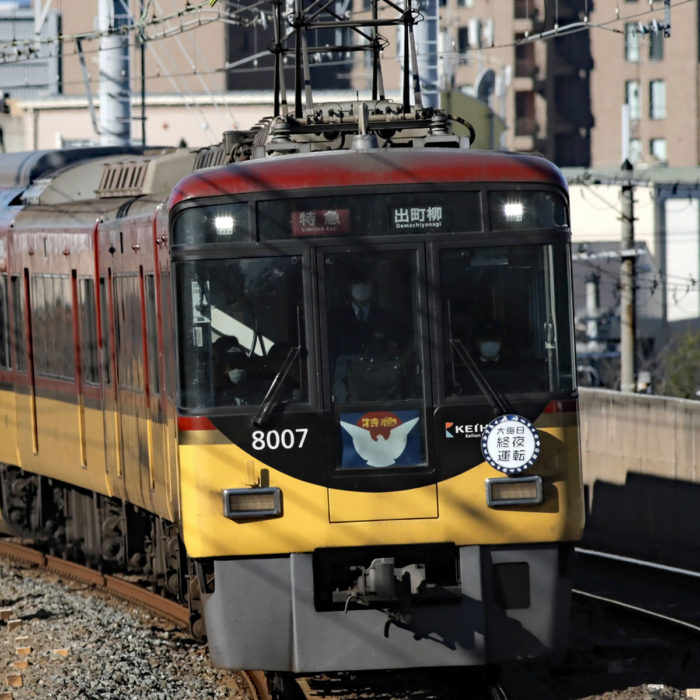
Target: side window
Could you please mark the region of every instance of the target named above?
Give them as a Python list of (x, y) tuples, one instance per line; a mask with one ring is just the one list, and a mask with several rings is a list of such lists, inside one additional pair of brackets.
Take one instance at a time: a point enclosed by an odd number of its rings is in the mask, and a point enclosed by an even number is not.
[(9, 346), (9, 322), (7, 310), (7, 276), (3, 274), (0, 277), (0, 367), (9, 367), (10, 363)]
[(114, 277), (114, 302), (117, 366), (117, 381), (120, 387), (138, 390), (143, 390), (144, 386), (142, 332), (141, 315), (141, 305), (139, 279), (137, 275)]
[(105, 278), (101, 277), (99, 282), (100, 288), (100, 312), (102, 340), (102, 355), (101, 355), (103, 371), (103, 380), (105, 385), (111, 384), (111, 339), (109, 315), (109, 305), (107, 295), (107, 286)]
[(90, 278), (80, 278), (79, 283), (80, 317), (80, 321), (82, 348), (82, 370), (85, 381), (94, 384), (99, 383), (98, 355), (96, 314), (94, 281)]
[(176, 271), (178, 302), (177, 314), (180, 369), (180, 403), (186, 407), (227, 405), (232, 406), (260, 405), (273, 384), (280, 389), (275, 394), (279, 401), (300, 402), (308, 400), (302, 260), (300, 256), (228, 259), (177, 263)]
[(32, 316), (34, 363), (36, 373), (70, 379), (75, 378), (73, 327), (73, 310), (71, 284), (68, 276), (36, 275), (31, 278), (30, 305)]
[(149, 374), (150, 390), (152, 395), (156, 395), (160, 392), (159, 357), (158, 344), (155, 278), (153, 274), (147, 274), (144, 279), (145, 284), (146, 310), (146, 325)]
[(24, 309), (24, 296), (23, 281), (21, 277), (14, 275), (11, 279), (12, 302), (13, 314), (13, 333), (16, 368), (21, 371), (27, 371), (27, 360)]
[(566, 298), (568, 286), (567, 248), (563, 245), (551, 246), (519, 245), (510, 247), (491, 247), (442, 250), (440, 256), (445, 382), (448, 396), (481, 396), (491, 400), (494, 391), (509, 395), (516, 393), (543, 391), (573, 391), (573, 354), (570, 341), (571, 325), (568, 305), (555, 302)]
[(172, 330), (173, 326), (170, 305), (171, 298), (170, 293), (171, 278), (169, 271), (162, 271), (160, 277), (160, 305), (163, 328), (164, 340), (164, 346), (169, 349), (165, 353), (164, 364), (165, 362), (165, 370), (164, 374), (165, 380), (165, 391), (173, 385), (174, 367), (174, 349), (170, 347)]
[[(34, 372), (47, 375), (48, 369), (46, 365), (48, 352), (47, 340), (51, 333), (48, 316), (46, 309), (45, 293), (46, 281), (43, 276), (32, 275), (30, 279), (28, 306), (30, 310), (32, 351), (34, 363)], [(52, 287), (49, 294), (53, 294)]]

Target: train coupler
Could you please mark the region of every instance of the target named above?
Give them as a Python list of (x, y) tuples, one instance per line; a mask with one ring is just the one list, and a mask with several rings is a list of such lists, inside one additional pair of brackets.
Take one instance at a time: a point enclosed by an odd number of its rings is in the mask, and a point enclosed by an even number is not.
[(334, 591), (333, 596), (333, 602), (345, 602), (345, 613), (352, 602), (364, 606), (377, 605), (387, 605), (398, 606), (402, 612), (402, 616), (410, 618), (411, 596), (418, 595), (424, 586), (426, 580), (424, 564), (411, 564), (399, 568), (395, 567), (394, 557), (374, 558), (368, 568), (360, 566), (352, 567), (352, 572), (359, 573), (353, 586), (345, 591)]

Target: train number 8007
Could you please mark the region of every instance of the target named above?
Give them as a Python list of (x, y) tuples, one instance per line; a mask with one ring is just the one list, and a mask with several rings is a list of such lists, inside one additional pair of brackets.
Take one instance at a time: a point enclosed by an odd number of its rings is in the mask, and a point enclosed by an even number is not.
[(252, 445), (253, 449), (258, 450), (298, 449), (303, 447), (308, 433), (308, 428), (296, 428), (298, 429), (270, 430), (266, 431), (260, 430), (253, 431), (252, 436)]

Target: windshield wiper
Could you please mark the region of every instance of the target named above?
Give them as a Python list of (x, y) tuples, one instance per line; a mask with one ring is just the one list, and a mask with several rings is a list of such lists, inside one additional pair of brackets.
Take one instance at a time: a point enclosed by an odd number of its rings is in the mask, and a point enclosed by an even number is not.
[(515, 413), (513, 406), (504, 395), (497, 391), (486, 378), (481, 371), (471, 354), (459, 339), (451, 338), (450, 345), (471, 373), (479, 388), (489, 401), (494, 409), (494, 415)]
[(271, 412), (277, 403), (277, 399), (284, 384), (286, 378), (292, 366), (299, 356), (301, 352), (301, 345), (297, 345), (289, 349), (278, 371), (272, 381), (265, 395), (258, 411), (253, 420), (253, 424), (259, 427), (263, 427), (267, 420)]

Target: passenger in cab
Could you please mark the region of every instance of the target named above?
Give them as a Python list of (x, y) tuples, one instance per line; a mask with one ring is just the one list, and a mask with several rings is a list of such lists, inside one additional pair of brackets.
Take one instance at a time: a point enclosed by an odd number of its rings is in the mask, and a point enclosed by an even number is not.
[(234, 336), (225, 336), (218, 339), (214, 344), (214, 353), (215, 375), (214, 390), (215, 394), (214, 401), (215, 405), (243, 405), (260, 402), (255, 390), (255, 381), (252, 371), (252, 363), (245, 350)]

